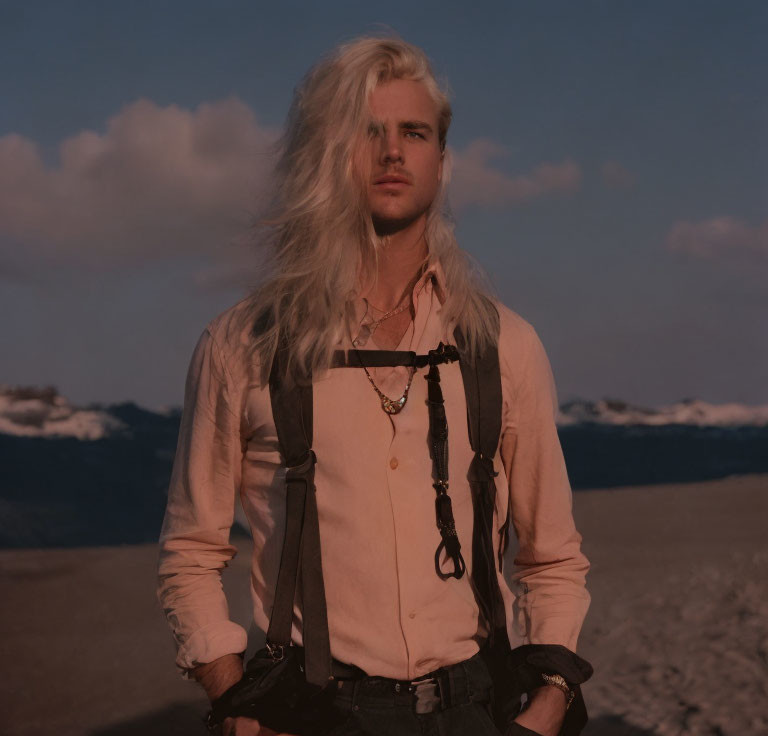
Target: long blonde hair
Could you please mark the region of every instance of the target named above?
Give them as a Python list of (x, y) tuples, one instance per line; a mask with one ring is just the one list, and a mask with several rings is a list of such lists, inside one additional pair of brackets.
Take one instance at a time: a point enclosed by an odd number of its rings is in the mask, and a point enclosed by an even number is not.
[[(353, 158), (358, 146), (369, 132), (368, 99), (377, 84), (395, 79), (422, 81), (438, 108), (438, 138), (443, 151), (452, 113), (447, 96), (438, 86), (424, 51), (395, 37), (362, 37), (339, 46), (311, 69), (295, 91), (274, 173), (271, 213), (261, 221), (270, 259), (270, 274), (248, 299), (244, 317), (254, 325), (252, 348), (262, 367), (262, 377), (267, 375), (281, 334), (288, 341), (288, 365), (300, 371), (323, 372), (329, 365), (334, 348), (341, 339), (352, 299), (362, 284), (375, 280), (381, 240), (374, 231), (361, 182), (356, 180)], [(445, 199), (445, 189), (450, 177), (450, 154), (445, 155), (441, 188), (427, 215), (426, 234), (430, 259), (438, 259), (445, 275), (447, 296), (442, 312), (446, 324), (456, 323), (462, 330), (472, 353), (494, 340), (499, 320), (481, 272), (457, 245)]]

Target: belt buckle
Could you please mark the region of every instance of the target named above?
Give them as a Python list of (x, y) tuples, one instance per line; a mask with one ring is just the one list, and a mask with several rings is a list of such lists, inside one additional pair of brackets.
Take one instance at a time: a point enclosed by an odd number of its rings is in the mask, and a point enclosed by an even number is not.
[(438, 691), (438, 683), (433, 676), (432, 678), (411, 682), (411, 690), (416, 694), (415, 713), (422, 714), (431, 713), (435, 711), (441, 702)]

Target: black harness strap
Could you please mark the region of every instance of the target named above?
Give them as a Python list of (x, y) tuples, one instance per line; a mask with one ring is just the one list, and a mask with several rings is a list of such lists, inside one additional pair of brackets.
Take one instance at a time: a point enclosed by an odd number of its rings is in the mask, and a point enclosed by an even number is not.
[(419, 355), (413, 351), (355, 350), (346, 351), (342, 350), (334, 351), (331, 364), (331, 368), (362, 367), (370, 368), (385, 367), (394, 367), (399, 366), (420, 368), (437, 363), (451, 362), (459, 359), (458, 352), (454, 346), (444, 344), (442, 351), (439, 355), (432, 355), (437, 351), (431, 351), (427, 354)]
[(331, 660), (326, 601), (322, 571), (318, 513), (314, 477), (315, 455), (311, 449), (313, 425), (313, 391), (311, 375), (303, 376), (300, 383), (288, 384), (285, 379), (286, 346), (281, 342), (272, 364), (269, 382), (272, 408), (280, 449), (286, 464), (286, 527), (274, 603), (267, 635), (267, 645), (276, 660), (282, 658), (284, 648), (291, 645), (291, 630), (296, 589), (300, 587), (303, 624), (303, 638), (307, 682), (324, 687), (331, 678)]
[[(433, 460), (437, 526), (442, 538), (435, 555), (436, 572), (441, 578), (462, 577), (466, 569), (456, 531), (448, 489), (448, 430), (438, 368), (439, 364), (459, 360), (466, 397), (470, 442), (474, 455), (469, 474), (474, 513), (472, 583), (481, 613), (489, 623), (491, 641), (499, 624), (506, 633), (504, 609), (493, 560), (493, 515), (495, 499), (493, 460), (498, 444), (501, 426), (501, 384), (497, 350), (495, 345), (470, 362), (466, 354), (464, 337), (457, 328), (455, 336), (458, 347), (442, 344), (424, 356), (411, 351), (335, 351), (333, 367), (431, 366), (427, 377), (430, 424), (430, 450)], [(272, 613), (266, 643), (279, 660), (284, 648), (290, 646), (294, 599), (298, 587), (301, 591), (306, 680), (321, 687), (331, 678), (331, 658), (326, 604), (321, 563), (319, 525), (314, 480), (315, 455), (312, 450), (313, 398), (311, 375), (302, 376), (300, 383), (288, 383), (284, 380), (285, 346), (283, 342), (272, 363), (269, 381), (272, 409), (281, 451), (286, 464), (286, 530)], [(443, 548), (454, 563), (453, 572), (445, 573), (440, 569), (439, 558)]]
[[(470, 487), (472, 491), (474, 516), (472, 547), (472, 580), (479, 606), (489, 626), (489, 643), (493, 643), (495, 637), (507, 635), (504, 607), (493, 558), (493, 521), (496, 493), (493, 459), (497, 450), (501, 430), (502, 392), (498, 349), (495, 344), (488, 347), (471, 361), (468, 355), (466, 341), (458, 327), (453, 334), (459, 347), (460, 365), (465, 392), (470, 443), (474, 453), (469, 472)], [(501, 570), (504, 543), (499, 544), (499, 570)], [(508, 516), (502, 528), (502, 534), (505, 539), (509, 520)]]
[[(428, 393), (427, 403), (429, 415), (430, 454), (433, 461), (433, 486), (437, 494), (436, 501), (436, 520), (441, 539), (435, 554), (435, 568), (438, 576), (444, 580), (450, 577), (462, 578), (466, 570), (466, 565), (461, 552), (461, 547), (456, 530), (451, 500), (448, 491), (449, 485), (448, 462), (448, 428), (438, 366), (442, 362), (458, 359), (458, 352), (454, 346), (446, 346), (441, 342), (436, 350), (429, 351), (427, 358), (431, 368), (426, 376)], [(444, 550), (455, 566), (452, 572), (443, 573), (440, 562), (440, 553)]]
[[(420, 367), (429, 364), (428, 403), (430, 414), (430, 446), (433, 455), (438, 525), (443, 539), (435, 557), (440, 577), (461, 577), (465, 570), (455, 529), (447, 488), (448, 473), (447, 426), (437, 364), (459, 359), (465, 392), (470, 443), (475, 455), (468, 470), (474, 511), (472, 548), (473, 556), (471, 582), (481, 613), (489, 624), (489, 636), (481, 650), (494, 682), (493, 715), (495, 724), (508, 724), (519, 712), (519, 694), (541, 685), (541, 672), (560, 672), (575, 689), (576, 699), (567, 713), (561, 734), (578, 735), (588, 720), (579, 684), (590, 677), (591, 665), (563, 647), (552, 645), (527, 645), (511, 650), (506, 627), (506, 618), (493, 555), (493, 519), (496, 491), (493, 464), (501, 433), (502, 396), (498, 348), (493, 344), (470, 361), (463, 334), (457, 329), (454, 334), (458, 349), (442, 345), (425, 356), (396, 351), (358, 351), (368, 367), (401, 365)], [(312, 450), (312, 376), (305, 376), (299, 385), (283, 381), (286, 351), (283, 345), (273, 361), (269, 380), (273, 414), (286, 469), (286, 533), (266, 644), (277, 660), (290, 645), (294, 598), (299, 586), (302, 600), (305, 675), (306, 681), (324, 688), (331, 678), (331, 659), (326, 604), (321, 564), (319, 528), (314, 479), (315, 456)], [(363, 365), (353, 352), (336, 351), (335, 367), (359, 367)], [(507, 545), (510, 510), (500, 532), (498, 567), (502, 571), (502, 558)], [(442, 548), (453, 558), (455, 572), (446, 576), (439, 568), (439, 554)]]

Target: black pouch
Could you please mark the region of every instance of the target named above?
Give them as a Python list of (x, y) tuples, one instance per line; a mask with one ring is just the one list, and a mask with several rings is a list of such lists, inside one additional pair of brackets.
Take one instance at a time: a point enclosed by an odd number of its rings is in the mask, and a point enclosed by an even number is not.
[(329, 731), (341, 719), (332, 707), (336, 688), (329, 686), (323, 688), (307, 683), (304, 672), (304, 653), (302, 647), (290, 646), (284, 650), (282, 659), (275, 659), (267, 647), (257, 651), (248, 662), (242, 679), (226, 691), (213, 703), (208, 722), (209, 728), (221, 723), (227, 717), (245, 717), (257, 719), (260, 724), (277, 731), (306, 736), (321, 736)]
[(541, 736), (538, 733), (516, 723), (511, 723), (504, 734), (504, 736)]
[(493, 720), (501, 733), (511, 736), (516, 732), (521, 733), (519, 725), (513, 723), (521, 708), (523, 694), (543, 685), (541, 673), (560, 673), (573, 689), (575, 696), (566, 714), (559, 736), (578, 736), (586, 725), (588, 718), (580, 685), (591, 677), (593, 670), (588, 662), (563, 646), (557, 645), (523, 645), (511, 650), (505, 637), (497, 635), (493, 646), (486, 644), (481, 650), (481, 655), (486, 663), (493, 682), (492, 695)]

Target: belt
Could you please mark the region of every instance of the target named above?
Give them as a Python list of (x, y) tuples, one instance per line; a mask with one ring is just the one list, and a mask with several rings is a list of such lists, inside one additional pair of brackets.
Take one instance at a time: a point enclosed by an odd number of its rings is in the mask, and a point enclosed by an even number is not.
[(460, 663), (444, 667), (411, 680), (402, 680), (378, 676), (369, 676), (361, 669), (351, 665), (345, 665), (334, 660), (332, 664), (332, 671), (337, 684), (337, 692), (352, 699), (356, 704), (367, 697), (389, 697), (396, 701), (411, 704), (417, 714), (424, 714), (471, 702), (473, 693), (465, 671)]

